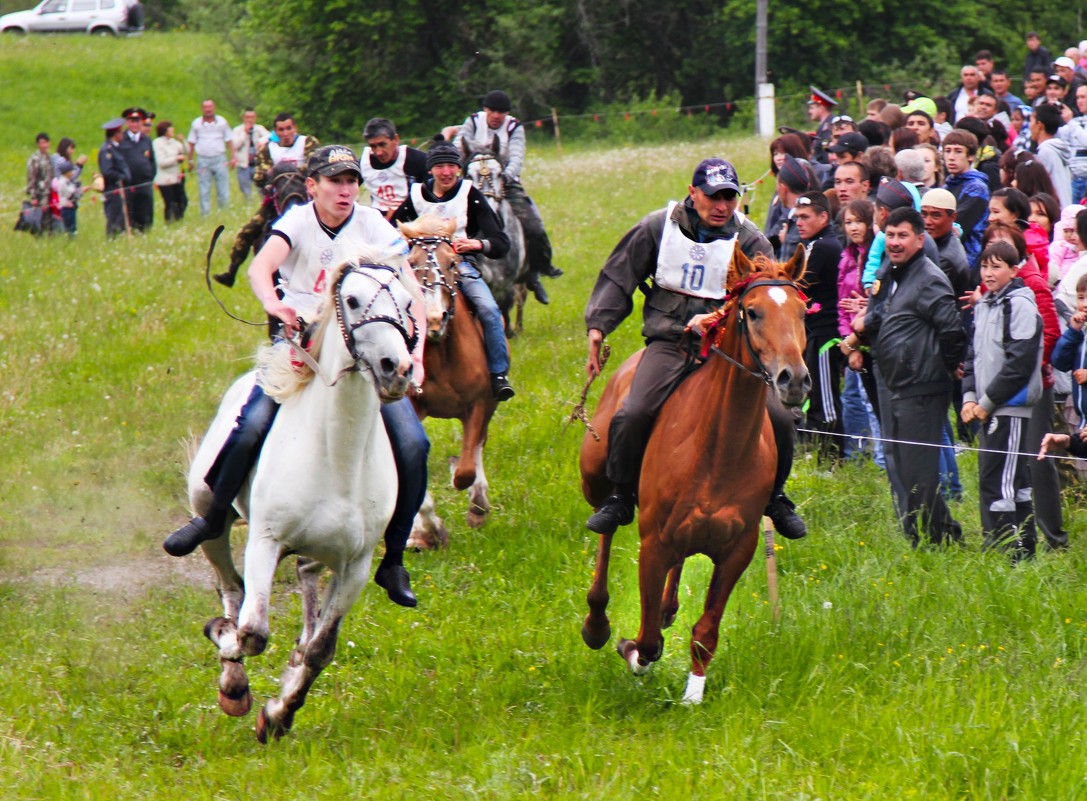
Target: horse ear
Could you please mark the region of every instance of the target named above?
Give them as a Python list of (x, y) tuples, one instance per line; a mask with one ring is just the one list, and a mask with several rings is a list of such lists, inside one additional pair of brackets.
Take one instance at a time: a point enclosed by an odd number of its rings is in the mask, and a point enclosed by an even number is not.
[(791, 281), (795, 283), (801, 280), (806, 270), (807, 252), (803, 245), (799, 244), (792, 258), (784, 267), (786, 273)]
[(729, 269), (726, 281), (726, 291), (730, 291), (738, 283), (742, 281), (750, 275), (755, 269), (753, 262), (744, 254), (738, 243), (733, 252), (732, 263)]

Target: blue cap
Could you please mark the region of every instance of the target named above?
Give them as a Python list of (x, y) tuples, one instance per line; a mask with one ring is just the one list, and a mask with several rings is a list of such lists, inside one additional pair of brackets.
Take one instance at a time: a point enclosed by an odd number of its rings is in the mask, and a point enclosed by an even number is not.
[(733, 165), (724, 159), (716, 158), (710, 158), (702, 161), (695, 170), (692, 180), (692, 186), (702, 191), (707, 195), (713, 195), (723, 190), (732, 190), (738, 193), (741, 191), (737, 173)]

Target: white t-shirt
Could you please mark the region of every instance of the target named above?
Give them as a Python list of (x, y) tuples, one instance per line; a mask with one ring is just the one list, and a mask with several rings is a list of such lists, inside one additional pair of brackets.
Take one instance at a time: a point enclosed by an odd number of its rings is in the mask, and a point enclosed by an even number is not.
[(409, 249), (407, 244), (397, 231), (378, 210), (356, 203), (351, 217), (339, 230), (333, 239), (318, 220), (313, 202), (293, 206), (274, 224), (273, 231), (282, 234), (291, 246), (290, 253), (279, 269), (281, 278), (279, 287), (284, 293), (283, 301), (309, 323), (317, 319), (328, 272), (341, 262), (356, 255), (360, 247), (385, 253), (396, 253), (406, 258)]
[(215, 121), (208, 123), (201, 116), (193, 121), (187, 140), (193, 147), (197, 157), (211, 157), (224, 156), (226, 152), (226, 143), (232, 140), (232, 130), (225, 118), (216, 114)]

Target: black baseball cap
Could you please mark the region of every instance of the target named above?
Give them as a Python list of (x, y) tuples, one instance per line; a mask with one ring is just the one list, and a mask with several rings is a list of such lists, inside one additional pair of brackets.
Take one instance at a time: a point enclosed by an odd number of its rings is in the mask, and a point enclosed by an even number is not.
[(838, 154), (848, 152), (856, 154), (862, 154), (868, 149), (869, 143), (867, 139), (862, 133), (855, 132), (847, 132), (841, 135), (836, 143), (825, 148), (830, 152)]
[(348, 147), (341, 145), (330, 145), (318, 149), (311, 155), (307, 164), (306, 176), (311, 177), (319, 175), (327, 177), (335, 176), (345, 172), (351, 171), (361, 175), (358, 159), (355, 153)]
[(699, 189), (706, 195), (713, 195), (724, 190), (731, 190), (739, 193), (741, 189), (737, 173), (734, 166), (727, 160), (719, 158), (709, 158), (702, 161), (695, 170), (691, 182), (693, 187)]

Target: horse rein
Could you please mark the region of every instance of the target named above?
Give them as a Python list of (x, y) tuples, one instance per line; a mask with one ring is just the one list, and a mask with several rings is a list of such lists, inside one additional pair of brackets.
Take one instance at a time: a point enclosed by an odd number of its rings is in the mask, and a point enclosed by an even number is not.
[(749, 354), (756, 364), (757, 369), (750, 368), (723, 351), (716, 345), (711, 346), (710, 351), (723, 358), (728, 362), (763, 382), (768, 386), (772, 386), (772, 379), (752, 345), (742, 302), (747, 293), (757, 287), (774, 286), (796, 287), (794, 282), (782, 279), (770, 279), (766, 280), (756, 280), (745, 286), (736, 300), (737, 317), (741, 335)]

